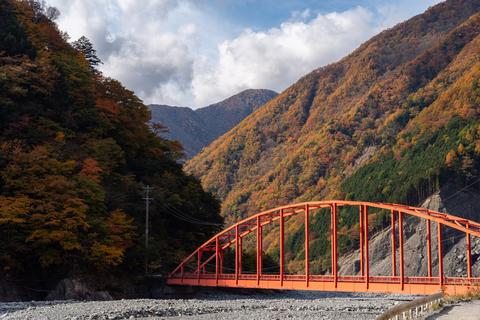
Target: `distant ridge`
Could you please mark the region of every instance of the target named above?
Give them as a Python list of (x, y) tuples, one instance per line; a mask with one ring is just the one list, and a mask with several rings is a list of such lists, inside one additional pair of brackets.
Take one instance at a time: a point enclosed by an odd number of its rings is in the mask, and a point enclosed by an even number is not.
[(164, 105), (157, 105), (153, 104), (149, 106), (152, 113), (152, 122), (158, 122), (166, 126), (170, 131), (164, 135), (170, 139), (179, 140), (184, 147), (187, 158), (191, 158), (211, 142), (229, 130), (259, 107), (275, 97), (277, 93), (271, 90), (263, 89), (248, 89), (220, 102), (199, 109), (193, 110), (187, 107), (180, 107)]

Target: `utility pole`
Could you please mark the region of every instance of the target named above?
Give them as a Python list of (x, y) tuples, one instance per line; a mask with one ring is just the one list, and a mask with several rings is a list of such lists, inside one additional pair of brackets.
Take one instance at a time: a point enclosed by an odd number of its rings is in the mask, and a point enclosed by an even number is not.
[(145, 274), (148, 274), (148, 259), (149, 239), (149, 209), (150, 201), (154, 199), (150, 197), (150, 192), (154, 189), (148, 185), (144, 188), (145, 197), (143, 198), (145, 201)]

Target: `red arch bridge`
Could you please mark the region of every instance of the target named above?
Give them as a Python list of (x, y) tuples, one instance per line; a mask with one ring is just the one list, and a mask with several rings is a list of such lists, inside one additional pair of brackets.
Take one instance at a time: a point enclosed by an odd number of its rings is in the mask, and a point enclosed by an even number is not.
[[(480, 223), (455, 216), (426, 209), (396, 204), (334, 200), (301, 203), (283, 206), (262, 212), (247, 218), (220, 232), (204, 243), (178, 265), (168, 277), (167, 284), (172, 285), (248, 288), (360, 292), (381, 292), (415, 294), (430, 294), (442, 290), (448, 294), (460, 294), (480, 287), (480, 278), (472, 275), (472, 260), (471, 237), (480, 237)], [(338, 275), (338, 262), (337, 225), (339, 210), (343, 207), (353, 207), (358, 214), (359, 224), (359, 271), (357, 275)], [(385, 245), (391, 247), (391, 274), (379, 276), (370, 274), (369, 243), (369, 210), (388, 210), (391, 221), (391, 238)], [(427, 270), (426, 275), (406, 275), (404, 257), (410, 252), (404, 252), (404, 215), (420, 218), (420, 222), (426, 224), (425, 245)], [(330, 214), (330, 227), (331, 273), (322, 275), (312, 274), (310, 270), (313, 259), (310, 253), (311, 216), (324, 213)], [(288, 217), (299, 215), (296, 219), (304, 222), (304, 274), (289, 274), (285, 272), (285, 239), (290, 235), (285, 233), (285, 222)], [(466, 275), (459, 277), (445, 276), (442, 239), (445, 229), (454, 229), (465, 237)], [(265, 230), (272, 238), (272, 232), (278, 233), (279, 243), (279, 272), (275, 274), (265, 272), (262, 259), (263, 241)], [(243, 244), (245, 237), (252, 234), (255, 241), (250, 241), (256, 248), (256, 271), (247, 273), (242, 269)], [(225, 251), (234, 248), (234, 268), (225, 268), (224, 263)], [(432, 247), (435, 243), (436, 265), (432, 259)], [(436, 235), (432, 233), (431, 224), (436, 224)]]

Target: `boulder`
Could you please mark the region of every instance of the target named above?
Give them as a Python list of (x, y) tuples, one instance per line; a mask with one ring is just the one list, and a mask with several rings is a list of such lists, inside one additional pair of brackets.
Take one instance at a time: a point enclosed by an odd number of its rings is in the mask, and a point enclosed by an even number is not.
[(68, 278), (60, 281), (54, 290), (47, 295), (46, 300), (111, 300), (112, 298), (110, 294), (106, 291), (95, 291), (85, 283), (80, 280), (76, 279), (68, 279)]

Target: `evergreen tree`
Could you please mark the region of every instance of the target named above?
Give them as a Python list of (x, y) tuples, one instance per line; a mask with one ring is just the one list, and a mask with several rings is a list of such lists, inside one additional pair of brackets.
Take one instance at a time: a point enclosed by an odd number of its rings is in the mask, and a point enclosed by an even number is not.
[(75, 49), (83, 54), (88, 62), (90, 63), (90, 67), (95, 73), (97, 70), (98, 65), (103, 64), (103, 63), (100, 59), (96, 54), (96, 50), (94, 49), (93, 45), (87, 37), (83, 36), (76, 41), (72, 43), (72, 45)]

